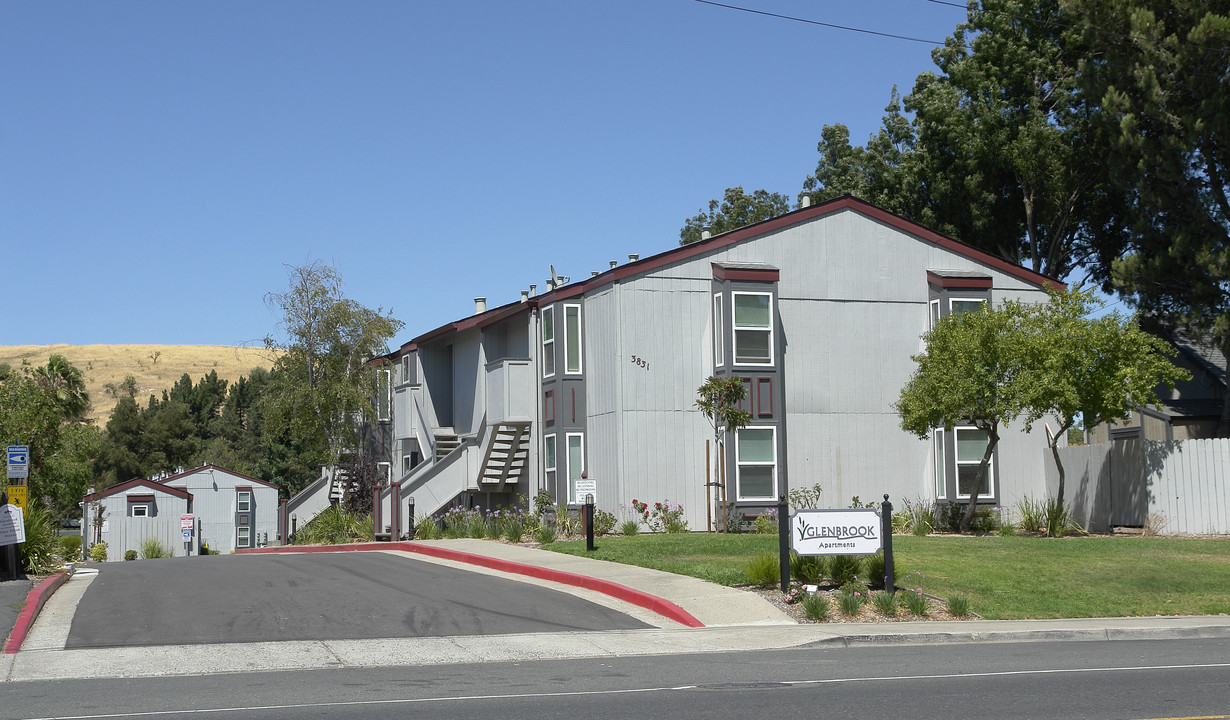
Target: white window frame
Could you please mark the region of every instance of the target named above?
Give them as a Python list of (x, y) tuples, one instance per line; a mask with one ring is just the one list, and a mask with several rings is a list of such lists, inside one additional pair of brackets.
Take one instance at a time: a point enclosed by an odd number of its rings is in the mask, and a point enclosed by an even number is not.
[(236, 534), (236, 548), (247, 548), (251, 547), (251, 529), (247, 526), (238, 526)]
[[(564, 321), (565, 375), (578, 375), (583, 373), (583, 341), (581, 304), (564, 304)], [(569, 316), (571, 310), (575, 310), (576, 328), (575, 332), (569, 332)], [(575, 370), (570, 364), (570, 347), (575, 341), (576, 365)]]
[[(970, 494), (961, 492), (961, 475), (960, 471), (962, 466), (971, 466), (976, 469), (981, 460), (981, 455), (977, 461), (961, 461), (959, 451), (959, 436), (962, 431), (973, 431), (986, 433), (983, 429), (972, 426), (960, 426), (953, 428), (953, 438), (954, 458), (956, 473), (955, 477), (956, 483), (956, 500), (970, 500)], [(986, 482), (987, 492), (978, 494), (979, 500), (988, 500), (996, 497), (995, 456), (993, 452), (988, 464)]]
[(714, 363), (715, 367), (724, 367), (724, 325), (722, 317), (722, 300), (723, 296), (720, 292), (713, 295), (714, 307), (714, 320), (713, 324), (714, 338)]
[(237, 501), (237, 512), (251, 512), (252, 495), (251, 491), (245, 491), (237, 491), (236, 497)]
[(934, 330), (937, 326), (941, 318), (940, 307), (940, 299), (934, 299), (929, 302), (929, 329)]
[[(555, 357), (554, 352), (556, 331), (553, 305), (542, 309), (540, 319), (542, 334), (542, 354), (543, 378), (555, 377)], [(547, 336), (548, 322), (548, 316), (550, 320), (550, 337)]]
[[(565, 445), (566, 455), (568, 505), (580, 504), (581, 500), (577, 497), (575, 483), (580, 480), (585, 468), (585, 456), (584, 433), (565, 433), (566, 441)], [(572, 442), (576, 438), (580, 455), (578, 463), (579, 467), (573, 467), (571, 454), (572, 448)]]
[(936, 499), (946, 499), (946, 459), (945, 434), (943, 429), (935, 429), (933, 441), (935, 482), (934, 486)]
[[(761, 367), (773, 367), (775, 354), (774, 349), (774, 324), (775, 313), (772, 293), (765, 292), (735, 291), (732, 294), (732, 311), (730, 321), (732, 329), (732, 363), (736, 366)], [(736, 320), (737, 312), (736, 313), (737, 300), (738, 296), (763, 296), (769, 298), (768, 308), (769, 320), (767, 328), (752, 326), (739, 327)], [(768, 362), (748, 362), (739, 360), (739, 331), (750, 332), (762, 332), (768, 334)]]
[(378, 472), (383, 481), (386, 486), (391, 482), (391, 463), (386, 461), (380, 461), (382, 462), (377, 462)]
[[(988, 300), (985, 298), (961, 297), (949, 297), (949, 315), (957, 315), (954, 311), (957, 304), (978, 304), (986, 306)], [(965, 312), (970, 312), (970, 310), (966, 310)]]
[[(544, 436), (544, 453), (543, 458), (544, 474), (544, 478), (547, 490), (553, 494), (557, 491), (556, 483), (558, 464), (558, 456), (557, 435), (553, 433)], [(550, 447), (550, 452), (546, 449)]]
[(130, 517), (149, 517), (149, 503), (132, 503), (130, 506)]
[[(748, 501), (777, 500), (778, 479), (777, 454), (777, 428), (773, 426), (748, 426), (736, 429), (735, 438), (736, 448), (735, 452), (736, 476), (736, 501)], [(770, 431), (772, 439), (773, 457), (771, 462), (758, 461), (752, 462), (744, 462), (740, 460), (739, 449), (744, 431)], [(748, 496), (743, 494), (742, 471), (744, 466), (753, 467), (772, 467), (772, 490), (769, 496)]]
[(411, 367), (410, 363), (411, 357), (410, 355), (406, 355), (401, 358), (401, 373), (402, 375), (401, 379), (403, 384), (410, 382), (411, 372)]

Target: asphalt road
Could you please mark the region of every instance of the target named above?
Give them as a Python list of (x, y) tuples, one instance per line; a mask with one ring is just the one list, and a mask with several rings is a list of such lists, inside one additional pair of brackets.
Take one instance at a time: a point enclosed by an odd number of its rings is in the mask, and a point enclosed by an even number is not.
[(70, 649), (109, 647), (302, 640), (330, 640), (500, 634), (644, 628), (649, 626), (624, 614), (554, 590), (378, 552), (193, 557), (103, 564), (77, 606), (65, 648)]
[(866, 648), (835, 648), (538, 661), (532, 662), (230, 674), (184, 677), (0, 683), (0, 717), (7, 719), (127, 717), (261, 719), (431, 717), (438, 720), (533, 718), (787, 718), (844, 717), (949, 720), (955, 717), (984, 717), (1011, 720), (1045, 718), (1117, 720), (1230, 717), (1230, 640), (990, 643)]

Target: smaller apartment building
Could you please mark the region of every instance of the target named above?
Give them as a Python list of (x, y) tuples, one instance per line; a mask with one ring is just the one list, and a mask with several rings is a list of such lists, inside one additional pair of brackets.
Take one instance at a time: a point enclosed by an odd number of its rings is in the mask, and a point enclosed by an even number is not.
[[(620, 516), (633, 500), (681, 502), (693, 530), (707, 527), (706, 442), (714, 432), (695, 405), (697, 389), (710, 375), (740, 377), (753, 423), (723, 438), (728, 500), (746, 515), (757, 515), (794, 487), (820, 484), (827, 507), (846, 507), (852, 498), (964, 500), (987, 438), (972, 426), (938, 429), (926, 443), (902, 431), (893, 404), (915, 368), (911, 356), (922, 350), (922, 336), (940, 317), (1007, 300), (1045, 302), (1047, 286), (1060, 284), (850, 197), (844, 197), (659, 254), (612, 267), (578, 283), (551, 283), (542, 295), (524, 293), (520, 301), (489, 310), (479, 303), (474, 315), (420, 335), (387, 356), (388, 397), (382, 399), (386, 458), (403, 502), (413, 499), (417, 516), (457, 504), (492, 506), (545, 489), (572, 506), (584, 502), (579, 488), (594, 489), (597, 505)], [(981, 498), (996, 505), (1044, 495), (1044, 431), (1005, 430)]]
[[(126, 550), (140, 551), (146, 539), (157, 539), (176, 556), (199, 554), (202, 544), (207, 543), (211, 550), (221, 553), (278, 542), (278, 488), (274, 485), (211, 464), (194, 469), (151, 479), (138, 478), (86, 496), (82, 499), (84, 547), (102, 541), (108, 543), (108, 561), (123, 560)], [(184, 538), (183, 515), (192, 515), (190, 538)], [(96, 522), (101, 510), (102, 522)]]

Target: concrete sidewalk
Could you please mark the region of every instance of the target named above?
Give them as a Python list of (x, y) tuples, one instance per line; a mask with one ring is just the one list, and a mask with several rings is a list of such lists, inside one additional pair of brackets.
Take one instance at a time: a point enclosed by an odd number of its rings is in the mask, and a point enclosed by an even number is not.
[(406, 666), (562, 658), (745, 651), (793, 648), (828, 648), (939, 643), (1230, 638), (1230, 616), (1118, 618), (1012, 621), (933, 621), (797, 624), (755, 593), (653, 570), (484, 540), (440, 540), (309, 548), (277, 548), (278, 552), (379, 551), (411, 555), (418, 559), (466, 566), (474, 571), (517, 577), (570, 592), (605, 595), (604, 604), (628, 603), (629, 612), (660, 611), (664, 618), (652, 629), (437, 638), (401, 638), (70, 650), (44, 639), (53, 635), (50, 617), (66, 613), (56, 602), (71, 603), (75, 583), (85, 583), (87, 578), (73, 578), (48, 606), (47, 623), (35, 627), (29, 645), (16, 654), (0, 657), (0, 681), (143, 676), (346, 667)]

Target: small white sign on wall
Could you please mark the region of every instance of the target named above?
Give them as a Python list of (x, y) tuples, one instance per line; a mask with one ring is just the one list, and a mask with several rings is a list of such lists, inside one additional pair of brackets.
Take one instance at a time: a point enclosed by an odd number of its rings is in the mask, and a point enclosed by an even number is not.
[(597, 501), (597, 481), (592, 479), (580, 479), (575, 481), (575, 495), (576, 499), (579, 504), (584, 504), (586, 500), (586, 495), (593, 495), (596, 503)]
[(874, 509), (861, 509), (837, 510), (814, 509), (797, 511), (791, 518), (791, 546), (800, 555), (853, 555), (874, 554), (882, 548), (881, 522)]

